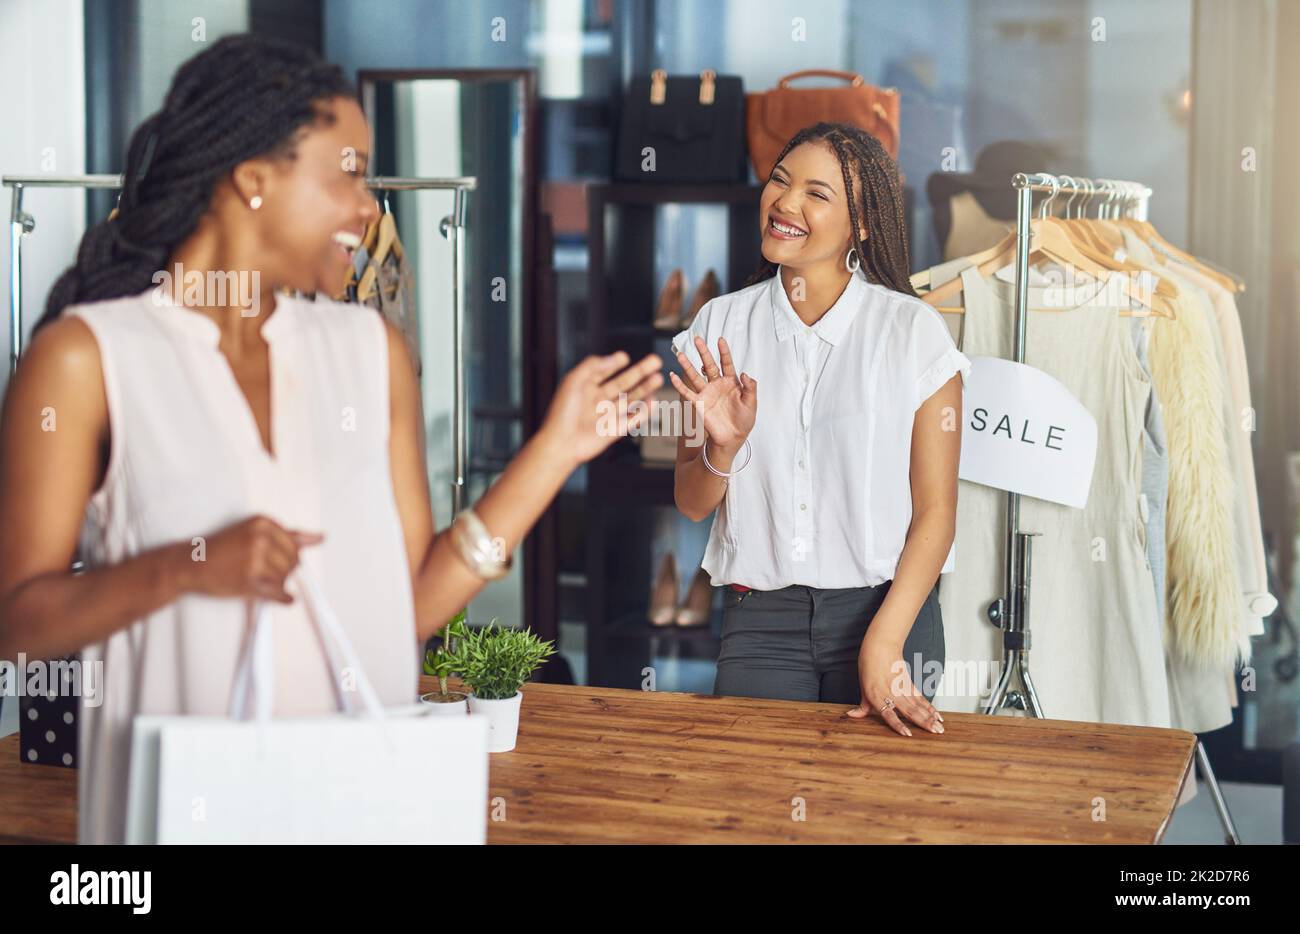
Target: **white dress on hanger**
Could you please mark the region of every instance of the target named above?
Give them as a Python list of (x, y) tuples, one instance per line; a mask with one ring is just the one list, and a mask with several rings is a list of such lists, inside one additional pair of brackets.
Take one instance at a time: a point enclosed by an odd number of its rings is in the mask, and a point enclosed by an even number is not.
[[(1084, 298), (1072, 308), (1028, 313), (1026, 361), (1063, 383), (1097, 420), (1098, 450), (1087, 505), (1079, 510), (1029, 497), (1021, 498), (1021, 530), (1042, 533), (1034, 539), (1029, 614), (1031, 641), (1027, 664), (1047, 718), (1169, 727), (1170, 715), (1161, 628), (1151, 568), (1145, 552), (1145, 526), (1140, 504), (1144, 412), (1152, 386), (1138, 362), (1129, 320)], [(947, 654), (943, 684), (935, 702), (940, 709), (980, 712), (1003, 662), (1002, 633), (988, 621), (987, 606), (1004, 592), (1005, 492), (963, 480), (958, 483), (957, 547), (964, 557), (953, 572), (939, 578)], [(966, 356), (1013, 357), (1014, 286), (997, 279), (984, 281), (974, 267), (962, 271), (965, 310), (961, 349)], [(1029, 288), (1030, 308), (1046, 305), (1044, 288)]]

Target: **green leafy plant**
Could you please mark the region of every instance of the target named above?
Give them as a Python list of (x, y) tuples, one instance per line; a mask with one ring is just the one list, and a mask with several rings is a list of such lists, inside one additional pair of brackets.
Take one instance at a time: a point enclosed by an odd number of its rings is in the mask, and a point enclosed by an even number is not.
[(530, 631), (499, 627), (495, 620), (484, 628), (470, 631), (458, 641), (459, 672), (464, 682), (472, 687), (476, 697), (483, 700), (512, 699), (535, 670), (556, 651), (553, 642), (542, 640)]
[(439, 648), (427, 650), (423, 665), (424, 673), (438, 678), (440, 694), (448, 695), (448, 679), (451, 675), (461, 673), (462, 649), (465, 637), (470, 632), (465, 620), (465, 611), (461, 610), (443, 630), (443, 643)]

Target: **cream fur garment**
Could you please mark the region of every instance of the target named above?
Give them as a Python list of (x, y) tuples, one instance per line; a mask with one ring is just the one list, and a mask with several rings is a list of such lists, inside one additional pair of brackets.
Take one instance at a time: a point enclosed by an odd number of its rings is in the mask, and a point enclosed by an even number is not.
[(1158, 396), (1163, 402), (1169, 454), (1169, 489), (1166, 525), (1167, 578), (1166, 647), (1191, 665), (1223, 668), (1233, 666), (1238, 660), (1241, 592), (1233, 527), (1233, 486), (1228, 464), (1223, 417), (1223, 382), (1216, 361), (1207, 310), (1191, 296), (1180, 296), (1176, 303), (1177, 320), (1155, 320), (1149, 346), (1152, 375)]

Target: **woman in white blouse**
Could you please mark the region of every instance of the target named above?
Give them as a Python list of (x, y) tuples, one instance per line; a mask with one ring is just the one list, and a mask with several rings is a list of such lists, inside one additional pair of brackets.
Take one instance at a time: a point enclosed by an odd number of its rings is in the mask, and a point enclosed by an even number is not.
[(679, 443), (674, 492), (679, 509), (696, 522), (716, 512), (703, 565), (715, 586), (726, 585), (726, 608), (714, 693), (852, 704), (851, 716), (880, 715), (896, 732), (911, 736), (907, 722), (943, 733), (942, 718), (931, 704), (945, 661), (936, 580), (953, 562), (963, 383), (957, 376), (970, 370), (940, 317), (911, 290), (898, 168), (878, 141), (855, 128), (820, 123), (800, 132), (785, 146), (760, 196), (763, 266), (746, 288), (711, 300), (672, 342), (685, 377), (670, 376), (683, 399), (696, 405), (706, 433), (703, 445), (685, 436)]

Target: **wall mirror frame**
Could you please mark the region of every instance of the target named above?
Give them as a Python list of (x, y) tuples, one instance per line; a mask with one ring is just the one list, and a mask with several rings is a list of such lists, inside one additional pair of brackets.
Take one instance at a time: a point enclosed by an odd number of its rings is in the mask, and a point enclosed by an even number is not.
[[(555, 334), (539, 313), (544, 286), (538, 276), (538, 107), (536, 74), (532, 69), (360, 69), (357, 84), (373, 137), (369, 176), (476, 176), (477, 188), (467, 195), (465, 238), (465, 327), (463, 337), (468, 413), (464, 504), (474, 503), (541, 424), (554, 380)], [(414, 270), (422, 357), (421, 395), (424, 407), (426, 459), (436, 527), (443, 529), (451, 520), (451, 488), (454, 483), (451, 416), (452, 310), (446, 303), (449, 252), (439, 230), (440, 219), (451, 211), (446, 192), (393, 192), (388, 203), (419, 267)], [(547, 640), (556, 637), (553, 593), (548, 599), (545, 581), (554, 581), (552, 549), (538, 546), (551, 527), (545, 520), (530, 534), (516, 554), (513, 573), (485, 588), (469, 607), (469, 622), (527, 626)]]

